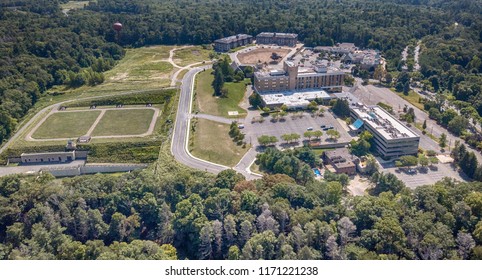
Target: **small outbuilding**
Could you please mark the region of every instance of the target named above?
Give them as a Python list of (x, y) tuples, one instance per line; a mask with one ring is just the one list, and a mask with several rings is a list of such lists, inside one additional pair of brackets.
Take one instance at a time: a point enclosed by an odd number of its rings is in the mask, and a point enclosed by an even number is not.
[(344, 173), (348, 175), (352, 175), (356, 174), (356, 165), (359, 161), (358, 157), (355, 156), (349, 153), (348, 149), (344, 148), (338, 149), (323, 152), (323, 159), (325, 163), (332, 165), (335, 170), (337, 174)]
[(68, 152), (57, 152), (35, 153), (22, 153), (21, 156), (21, 162), (25, 164), (46, 163), (62, 163), (69, 162), (75, 160), (75, 153), (74, 151), (70, 151)]

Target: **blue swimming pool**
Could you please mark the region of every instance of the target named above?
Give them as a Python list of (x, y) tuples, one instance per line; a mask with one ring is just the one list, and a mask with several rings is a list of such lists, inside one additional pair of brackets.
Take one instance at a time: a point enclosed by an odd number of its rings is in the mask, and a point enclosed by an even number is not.
[(319, 170), (317, 169), (313, 169), (314, 174), (317, 176), (321, 176), (321, 174)]

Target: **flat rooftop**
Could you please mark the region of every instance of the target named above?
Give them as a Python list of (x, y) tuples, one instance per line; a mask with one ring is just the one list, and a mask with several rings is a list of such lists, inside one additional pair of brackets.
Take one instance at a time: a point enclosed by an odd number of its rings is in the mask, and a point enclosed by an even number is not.
[(290, 107), (306, 106), (313, 100), (317, 98), (322, 99), (329, 99), (333, 98), (325, 91), (321, 90), (304, 90), (302, 91), (285, 91), (273, 93), (262, 93), (260, 94), (263, 99), (267, 105), (279, 104), (281, 103), (286, 105)]
[(239, 40), (251, 38), (253, 37), (251, 35), (243, 34), (237, 34), (239, 35), (235, 35), (219, 39), (215, 40), (215, 42), (220, 43), (230, 43)]
[(394, 117), (384, 110), (378, 106), (367, 106), (360, 104), (358, 105), (360, 106), (352, 107), (351, 108), (355, 113), (364, 123), (369, 125), (380, 133), (386, 140), (409, 138), (415, 138), (419, 136), (407, 127)]
[(268, 37), (285, 38), (297, 38), (298, 36), (298, 34), (290, 33), (286, 33), (268, 32), (263, 32), (259, 34), (258, 33), (257, 37)]

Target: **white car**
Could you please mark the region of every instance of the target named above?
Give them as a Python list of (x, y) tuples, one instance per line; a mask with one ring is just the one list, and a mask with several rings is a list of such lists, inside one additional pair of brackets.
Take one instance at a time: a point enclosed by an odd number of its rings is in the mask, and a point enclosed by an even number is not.
[(313, 127), (309, 127), (308, 126), (307, 131), (312, 131), (313, 129)]

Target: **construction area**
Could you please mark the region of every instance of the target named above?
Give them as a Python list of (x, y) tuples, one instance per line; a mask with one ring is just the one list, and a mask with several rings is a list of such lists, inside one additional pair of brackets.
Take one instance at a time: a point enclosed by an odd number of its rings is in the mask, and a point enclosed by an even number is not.
[[(251, 65), (260, 64), (277, 64), (281, 62), (291, 51), (291, 49), (279, 47), (261, 47), (259, 48), (249, 49), (238, 52), (237, 57), (241, 64), (247, 64)], [(275, 56), (272, 54), (276, 54)]]

